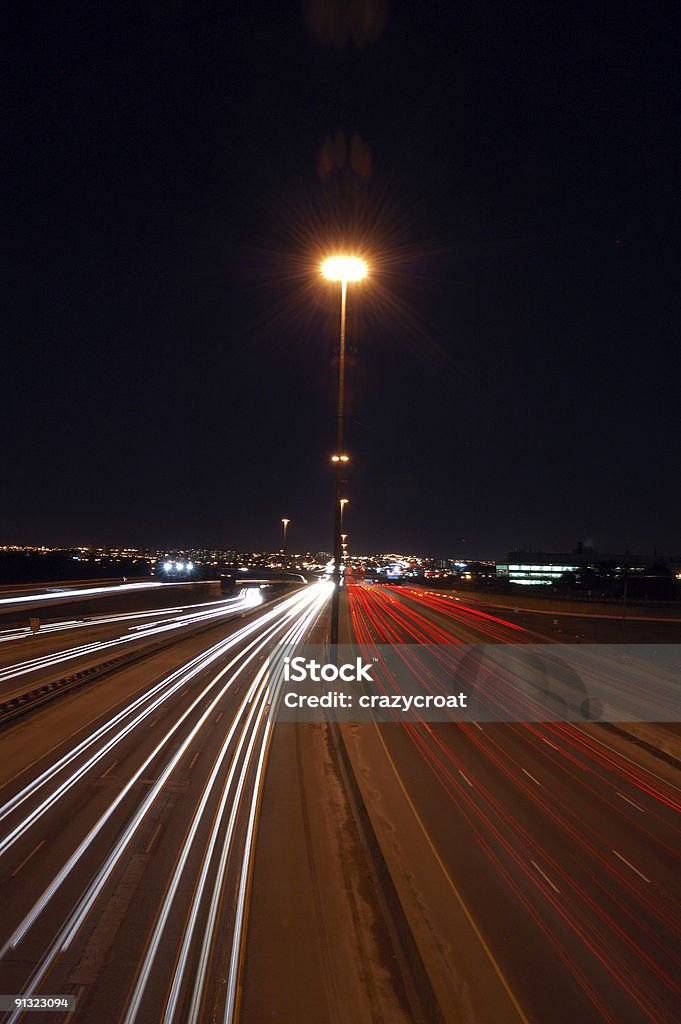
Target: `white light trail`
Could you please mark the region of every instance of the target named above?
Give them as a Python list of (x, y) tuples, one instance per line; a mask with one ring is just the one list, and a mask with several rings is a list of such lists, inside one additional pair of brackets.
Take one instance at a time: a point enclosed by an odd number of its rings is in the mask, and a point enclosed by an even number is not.
[(20, 597), (0, 598), (0, 606), (21, 605), (21, 604), (59, 600), (70, 597), (84, 597), (112, 593), (118, 593), (133, 590), (152, 589), (164, 586), (163, 582), (143, 582), (139, 583), (132, 583), (106, 587), (96, 587), (65, 590), (56, 589), (47, 593), (24, 596)]
[[(244, 783), (250, 763), (252, 743), (244, 761), (237, 792), (233, 801), (228, 827), (219, 862), (217, 875), (213, 888), (208, 918), (205, 929), (198, 969), (196, 973), (189, 1015), (186, 1024), (200, 1024), (200, 1009), (210, 957), (210, 951), (213, 945), (218, 909), (224, 885), (225, 872), (231, 847), (232, 838)], [(245, 883), (248, 873), (253, 836), (253, 816), (259, 795), (261, 774), (269, 747), (270, 723), (267, 722), (259, 750), (249, 821), (243, 854), (240, 890), (245, 895)], [(241, 942), (241, 926), (243, 918), (243, 901), (237, 901), (237, 921), (235, 925), (228, 983), (228, 994), (236, 986), (238, 954)], [(312, 607), (301, 621), (293, 626), (281, 642), (290, 645), (299, 641), (312, 620), (318, 613), (322, 604), (330, 595), (331, 588), (324, 585), (322, 602)], [(267, 689), (263, 688), (258, 714), (258, 728), (266, 716), (269, 705), (270, 691), (269, 679)], [(163, 1024), (171, 1024), (167, 1014)], [(230, 1006), (230, 994), (225, 1005)], [(199, 889), (198, 899), (202, 894)]]
[[(165, 735), (123, 788), (43, 893), (0, 951), (0, 958), (19, 943), (68, 876), (132, 787), (193, 711), (197, 708), (222, 677), (254, 647), (261, 650), (282, 624), (275, 622), (262, 634), (263, 620), (268, 621), (277, 616), (279, 609), (275, 608), (228, 639), (219, 643), (207, 654), (195, 659), (190, 673), (174, 673), (175, 681), (172, 692), (185, 684), (189, 678), (214, 661), (250, 633), (260, 630), (261, 634), (254, 640), (210, 681)], [(165, 783), (192, 741), (236, 678), (237, 671), (228, 680), (204, 711), (186, 739), (172, 758), (154, 785), (96, 878), (74, 911), (78, 924), (69, 928), (69, 935), (75, 934), (89, 908), (110, 875), (120, 855), (127, 846)], [(23, 822), (6, 839), (2, 853), (69, 788), (104, 755), (99, 752), (87, 765), (75, 773), (52, 794)], [(156, 705), (148, 708), (107, 746), (107, 751), (154, 709)], [(162, 695), (157, 703), (168, 698), (169, 693)], [(297, 595), (285, 603), (301, 599)]]
[[(91, 652), (108, 650), (147, 637), (151, 637), (171, 630), (183, 628), (192, 624), (237, 613), (255, 606), (260, 603), (249, 596), (252, 592), (245, 589), (239, 597), (198, 607), (202, 610), (188, 612), (181, 617), (172, 617), (130, 628), (130, 633), (110, 640), (102, 641), (95, 641), (59, 652), (47, 654), (14, 664), (0, 671), (0, 683), (75, 659)], [(158, 615), (160, 610), (151, 612), (140, 613), (145, 616)], [(124, 616), (123, 620), (139, 616)], [(212, 610), (206, 611), (206, 607)]]
[[(134, 814), (79, 899), (27, 983), (32, 991), (38, 986), (60, 954), (72, 942), (159, 794), (233, 683), (253, 659), (262, 654), (275, 635), (285, 632), (288, 638), (298, 635), (329, 596), (329, 586), (294, 595), (172, 674), (153, 688), (153, 700), (140, 699), (77, 746), (77, 751), (64, 757), (34, 782), (33, 791), (41, 788), (81, 753), (105, 738), (106, 753), (190, 678), (239, 643), (256, 634), (234, 658), (210, 680), (140, 766), (43, 893), (0, 952), (1, 957), (20, 942), (130, 790), (200, 704), (203, 711)], [(203, 866), (208, 871), (243, 747), (248, 743), (232, 805), (231, 823), (223, 845), (224, 858), (233, 838), (240, 800), (254, 752), (257, 748), (256, 791), (259, 787), (266, 751), (262, 741), (270, 734), (267, 728), (259, 745), (255, 745), (268, 709), (268, 688), (266, 664), (256, 675), (241, 703), (212, 771), (183, 848), (183, 852), (164, 902), (165, 913), (158, 918), (157, 933), (159, 942), (167, 917), (211, 790), (215, 785), (230, 744), (241, 725), (239, 742), (233, 758)], [(30, 818), (30, 824), (104, 755), (100, 748), (49, 796)], [(186, 944), (190, 943), (206, 878), (202, 872), (202, 884), (196, 887)], [(149, 971), (141, 973), (136, 988), (141, 999), (157, 947), (157, 941), (148, 947)], [(22, 792), (0, 810), (0, 818), (19, 806), (27, 797)], [(135, 996), (128, 1007), (129, 1020), (134, 1020), (139, 1002)], [(222, 883), (222, 874), (215, 883), (211, 905), (215, 905)], [(178, 961), (178, 991), (187, 964)], [(298, 610), (298, 622), (287, 628), (293, 608)], [(203, 940), (212, 945), (212, 928)], [(123, 727), (107, 739), (107, 733), (119, 725)], [(253, 827), (248, 827), (247, 838), (252, 841)], [(227, 675), (226, 682), (215, 692), (219, 682)], [(204, 706), (207, 694), (212, 693), (209, 704)], [(9, 1020), (17, 1020), (16, 1012)]]
[[(28, 798), (62, 769), (109, 731), (113, 730), (126, 717), (149, 701), (148, 706), (142, 710), (108, 742), (102, 747), (21, 822), (0, 841), (0, 855), (4, 854), (18, 838), (88, 771), (93, 767), (131, 731), (198, 673), (252, 633), (257, 631), (281, 613), (282, 606), (278, 605), (225, 640), (220, 641), (207, 651), (201, 653), (184, 666), (176, 670), (85, 740), (0, 808), (0, 820)], [(298, 594), (284, 602), (284, 609), (292, 601), (300, 598)]]

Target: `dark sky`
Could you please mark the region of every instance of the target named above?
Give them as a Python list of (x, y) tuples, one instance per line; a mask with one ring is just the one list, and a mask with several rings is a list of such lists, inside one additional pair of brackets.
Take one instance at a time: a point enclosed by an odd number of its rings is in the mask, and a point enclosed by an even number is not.
[(276, 547), (281, 516), (291, 517), (291, 548), (330, 549), (335, 353), (339, 292), (319, 277), (317, 261), (337, 244), (355, 248), (370, 260), (370, 279), (349, 289), (349, 446), (353, 456), (346, 523), (353, 551), (410, 550), (439, 555), (499, 556), (517, 546), (566, 551), (582, 540), (604, 551), (681, 552), (681, 385), (679, 293), (680, 211), (678, 33), (675, 4), (512, 2), (492, 0), (448, 4), (311, 1), (306, 4), (163, 0), (16, 4), (9, 36), (8, 110), (9, 234), (2, 414), (3, 482), (0, 543), (116, 543)]

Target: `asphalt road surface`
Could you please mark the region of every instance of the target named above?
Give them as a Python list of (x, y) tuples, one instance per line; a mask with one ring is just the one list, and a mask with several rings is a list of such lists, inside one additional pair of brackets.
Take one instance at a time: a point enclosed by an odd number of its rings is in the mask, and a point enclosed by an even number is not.
[[(680, 1020), (679, 775), (672, 758), (663, 760), (597, 725), (533, 724), (445, 724), (343, 725), (338, 735), (327, 725), (271, 726), (267, 655), (271, 643), (324, 642), (328, 631), (329, 586), (319, 583), (259, 606), (253, 596), (164, 609), (99, 611), (73, 622), (67, 614), (37, 638), (9, 627), (0, 634), (0, 693), (2, 697), (116, 653), (160, 644), (149, 656), (23, 716), (0, 732), (0, 881), (3, 909), (0, 937), (0, 993), (75, 995), (75, 1013), (41, 1013), (35, 1020), (81, 1024), (225, 1022), (295, 1024), (437, 1024), (535, 1024), (660, 1024)], [(342, 630), (369, 650), (376, 643), (535, 643), (557, 639), (552, 617), (523, 618), (424, 590), (363, 585), (344, 590)], [(559, 638), (604, 641), (608, 623), (571, 619)], [(8, 1010), (3, 1021), (33, 1020)]]
[[(328, 586), (310, 586), (261, 609), (243, 608), (244, 618), (179, 642), (120, 675), (113, 676), (24, 717), (2, 735), (0, 864), (2, 870), (3, 936), (0, 951), (0, 988), (4, 994), (69, 993), (76, 995), (75, 1015), (47, 1014), (40, 1019), (91, 1021), (200, 1021), (233, 1019), (241, 936), (263, 767), (271, 736), (266, 660), (269, 643), (296, 640), (312, 627), (328, 600)], [(21, 1014), (9, 1012), (4, 1019), (15, 1022)]]
[[(649, 758), (644, 765), (635, 748), (596, 725), (535, 724), (407, 724), (343, 726), (347, 744), (415, 932), (419, 934), (446, 1019), (461, 1019), (468, 1002), (475, 1020), (476, 991), (462, 992), (475, 978), (456, 969), (466, 949), (453, 956), (465, 929), (465, 946), (481, 948), (512, 1002), (516, 1019), (564, 1024), (607, 1021), (616, 1024), (677, 1021), (681, 1015), (679, 871), (679, 774), (670, 764)], [(349, 588), (350, 629), (369, 653), (376, 643), (534, 643), (553, 639), (553, 622), (520, 628), (514, 616), (467, 605), (448, 595), (403, 588), (363, 585)], [(582, 638), (590, 625), (582, 620), (577, 627)]]

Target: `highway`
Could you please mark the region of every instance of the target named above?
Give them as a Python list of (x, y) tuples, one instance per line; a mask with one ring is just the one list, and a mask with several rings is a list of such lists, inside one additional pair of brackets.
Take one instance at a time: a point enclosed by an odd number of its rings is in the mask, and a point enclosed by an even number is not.
[[(23, 718), (3, 736), (0, 861), (4, 909), (0, 970), (2, 993), (75, 993), (75, 1021), (198, 1021), (233, 1018), (246, 891), (263, 770), (271, 732), (266, 658), (269, 643), (294, 642), (313, 626), (327, 602), (328, 585), (310, 586), (262, 608), (241, 608), (247, 617), (173, 645), (118, 677), (114, 675)], [(5, 1016), (9, 1022), (21, 1019), (16, 1011)]]
[(0, 700), (7, 700), (31, 686), (37, 686), (59, 674), (65, 675), (100, 663), (105, 659), (141, 651), (219, 622), (226, 622), (245, 613), (263, 601), (258, 589), (243, 588), (235, 597), (200, 601), (192, 604), (182, 603), (183, 594), (174, 594), (180, 603), (173, 606), (115, 612), (102, 610), (77, 618), (57, 618), (40, 624), (39, 630), (33, 633), (27, 624), (0, 626)]
[[(597, 725), (533, 724), (409, 724), (343, 726), (343, 731), (415, 931), (420, 933), (446, 1020), (465, 1010), (461, 996), (462, 979), (451, 956), (465, 929), (468, 943), (481, 948), (513, 1004), (509, 1019), (571, 1024), (575, 1021), (620, 1024), (675, 1022), (681, 1013), (679, 871), (679, 775), (667, 765), (642, 764), (636, 753)], [(448, 596), (404, 587), (349, 586), (350, 629), (369, 654), (377, 643), (545, 643), (549, 626), (525, 628), (510, 616), (467, 605)]]
[[(329, 584), (301, 586), (261, 605), (257, 589), (226, 599), (113, 612), (94, 604), (86, 616), (69, 616), (69, 606), (35, 635), (17, 622), (0, 628), (0, 699), (124, 652), (143, 656), (6, 724), (0, 733), (0, 891), (4, 904), (0, 946), (0, 993), (75, 995), (76, 1012), (41, 1015), (52, 1024), (201, 1024), (205, 1022), (351, 1024), (575, 1024), (671, 1024), (680, 1018), (679, 810), (681, 801), (678, 767), (597, 724), (353, 724), (340, 726), (272, 725), (268, 712), (272, 695), (267, 660), (270, 644), (324, 643), (328, 635)], [(343, 592), (342, 636), (370, 652), (376, 644), (543, 643), (557, 639), (553, 618), (516, 615), (425, 589), (350, 584)], [(603, 640), (611, 625), (575, 619), (560, 639)], [(34, 1019), (8, 1010), (3, 1022)], [(671, 625), (664, 639), (679, 642), (678, 627)]]

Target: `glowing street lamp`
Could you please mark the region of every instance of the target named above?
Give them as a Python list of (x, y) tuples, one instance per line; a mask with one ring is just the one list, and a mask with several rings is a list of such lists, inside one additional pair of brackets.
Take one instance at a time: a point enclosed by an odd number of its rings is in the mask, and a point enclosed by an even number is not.
[(335, 255), (324, 260), (321, 268), (323, 276), (328, 280), (342, 283), (345, 285), (350, 282), (355, 282), (363, 279), (367, 276), (368, 270), (366, 262), (358, 257), (347, 255)]
[(368, 269), (366, 262), (359, 257), (345, 254), (339, 254), (325, 259), (321, 267), (322, 274), (327, 280), (341, 283), (340, 334), (338, 374), (337, 427), (336, 449), (332, 459), (336, 469), (333, 560), (334, 564), (333, 577), (334, 587), (332, 597), (331, 626), (330, 640), (332, 645), (338, 644), (340, 567), (342, 548), (341, 535), (343, 508), (348, 499), (341, 499), (342, 468), (349, 460), (344, 449), (345, 358), (347, 288), (349, 283), (361, 281), (367, 277)]

